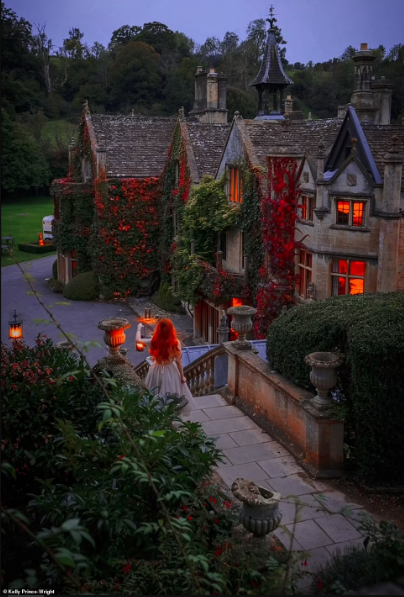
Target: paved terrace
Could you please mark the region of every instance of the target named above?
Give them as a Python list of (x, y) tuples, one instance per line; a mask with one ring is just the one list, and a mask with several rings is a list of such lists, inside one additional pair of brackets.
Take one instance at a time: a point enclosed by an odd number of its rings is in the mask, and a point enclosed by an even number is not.
[(363, 538), (358, 529), (362, 517), (367, 514), (360, 505), (346, 501), (344, 495), (330, 488), (326, 483), (314, 480), (297, 464), (295, 460), (282, 446), (247, 417), (235, 406), (231, 406), (219, 395), (210, 395), (195, 398), (196, 408), (185, 419), (201, 423), (206, 434), (216, 438), (216, 446), (224, 452), (225, 460), (215, 469), (223, 481), (229, 488), (237, 477), (247, 478), (270, 490), (280, 492), (282, 496), (280, 509), (283, 515), (281, 526), (274, 533), (288, 549), (291, 545), (291, 536), (296, 516), (296, 499), (304, 505), (299, 513), (294, 533), (293, 550), (309, 551), (307, 571), (315, 571), (318, 566), (325, 563), (336, 550), (342, 550), (347, 546), (363, 544)]

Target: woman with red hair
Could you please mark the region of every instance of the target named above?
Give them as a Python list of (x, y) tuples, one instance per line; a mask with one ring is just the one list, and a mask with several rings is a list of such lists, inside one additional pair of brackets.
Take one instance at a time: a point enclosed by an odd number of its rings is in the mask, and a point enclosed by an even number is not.
[(150, 339), (141, 338), (141, 329), (144, 325), (139, 323), (137, 328), (136, 341), (150, 346), (149, 350), (153, 363), (150, 367), (144, 383), (148, 389), (153, 390), (157, 388), (159, 394), (174, 393), (185, 397), (188, 401), (188, 405), (187, 412), (195, 408), (192, 395), (187, 385), (183, 370), (182, 359), (181, 344), (177, 337), (175, 328), (171, 320), (164, 318), (159, 320), (152, 338)]

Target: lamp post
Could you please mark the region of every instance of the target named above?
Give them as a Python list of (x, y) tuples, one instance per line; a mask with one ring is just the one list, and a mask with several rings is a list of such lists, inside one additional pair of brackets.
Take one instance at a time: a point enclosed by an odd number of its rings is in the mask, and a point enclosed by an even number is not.
[(12, 340), (22, 340), (23, 336), (22, 321), (17, 315), (15, 309), (14, 312), (13, 318), (9, 320), (9, 338)]

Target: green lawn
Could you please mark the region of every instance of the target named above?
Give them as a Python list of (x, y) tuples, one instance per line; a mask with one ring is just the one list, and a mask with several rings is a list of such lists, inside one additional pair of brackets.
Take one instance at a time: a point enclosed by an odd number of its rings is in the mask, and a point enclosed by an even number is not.
[(15, 259), (20, 262), (28, 261), (56, 254), (56, 252), (52, 252), (44, 254), (37, 254), (19, 251), (17, 244), (23, 242), (28, 243), (37, 242), (38, 238), (38, 233), (42, 231), (42, 218), (53, 213), (53, 201), (51, 197), (30, 197), (21, 199), (5, 200), (2, 201), (1, 212), (1, 236), (14, 236), (13, 253), (13, 259), (6, 255), (1, 255), (1, 267), (13, 264)]

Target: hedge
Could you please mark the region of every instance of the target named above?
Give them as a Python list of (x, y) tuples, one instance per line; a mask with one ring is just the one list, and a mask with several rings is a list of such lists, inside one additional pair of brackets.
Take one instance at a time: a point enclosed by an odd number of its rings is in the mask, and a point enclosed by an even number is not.
[(45, 244), (41, 246), (36, 243), (19, 243), (18, 248), (20, 251), (38, 254), (47, 253), (55, 251), (55, 248), (53, 244)]
[(74, 277), (64, 286), (63, 293), (64, 297), (70, 300), (80, 300), (82, 301), (87, 300), (91, 301), (97, 299), (100, 291), (98, 277), (92, 272), (86, 272), (84, 273), (78, 274)]
[(404, 293), (370, 293), (361, 295), (335, 297), (292, 309), (273, 323), (269, 329), (267, 337), (267, 358), (272, 367), (301, 386), (314, 390), (309, 380), (310, 368), (304, 364), (304, 356), (314, 351), (337, 351), (346, 354), (345, 363), (339, 368), (339, 383), (346, 412), (346, 424), (354, 438), (355, 469), (358, 477), (368, 485), (404, 485)]

